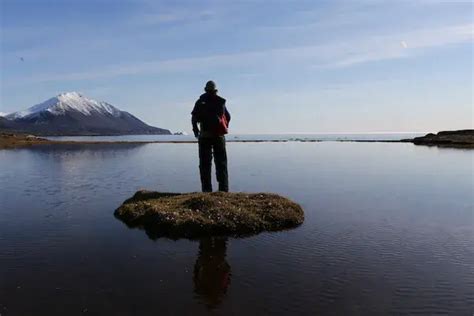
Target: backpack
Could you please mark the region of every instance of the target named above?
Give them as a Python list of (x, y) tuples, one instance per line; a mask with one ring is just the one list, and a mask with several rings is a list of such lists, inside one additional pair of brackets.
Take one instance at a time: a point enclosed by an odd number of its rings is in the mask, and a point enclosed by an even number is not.
[(222, 135), (228, 134), (228, 123), (227, 118), (225, 114), (226, 114), (225, 107), (223, 113), (219, 118), (218, 116), (218, 123), (215, 128), (215, 134), (219, 136), (224, 136)]
[(228, 133), (228, 127), (229, 123), (226, 116), (225, 99), (218, 97), (210, 98), (205, 94), (203, 94), (196, 103), (195, 108), (192, 113), (192, 114), (197, 116), (199, 121), (201, 122), (201, 131), (205, 132), (209, 132), (216, 136), (222, 136)]

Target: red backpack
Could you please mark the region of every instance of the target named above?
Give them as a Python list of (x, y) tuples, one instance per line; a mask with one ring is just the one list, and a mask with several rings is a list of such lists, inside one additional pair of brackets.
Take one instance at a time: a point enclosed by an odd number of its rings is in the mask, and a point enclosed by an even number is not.
[(222, 136), (226, 134), (228, 134), (228, 123), (226, 115), (225, 116), (226, 112), (224, 108), (223, 114), (219, 117), (218, 124), (216, 127), (216, 133), (217, 135)]

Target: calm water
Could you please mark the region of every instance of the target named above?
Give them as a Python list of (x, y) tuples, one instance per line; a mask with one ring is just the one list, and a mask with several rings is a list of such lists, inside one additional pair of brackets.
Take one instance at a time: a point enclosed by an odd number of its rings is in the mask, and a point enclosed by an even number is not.
[[(418, 136), (426, 135), (426, 133), (359, 133), (357, 134), (240, 134), (231, 134), (226, 137), (228, 141), (239, 140), (261, 140), (272, 141), (276, 140), (281, 141), (301, 141), (316, 140), (320, 141), (349, 140), (397, 140), (417, 137)], [(193, 135), (126, 135), (122, 136), (71, 136), (49, 137), (47, 138), (54, 140), (92, 141), (176, 141), (194, 141), (195, 139)]]
[(291, 143), (228, 143), (230, 177), (233, 191), (270, 191), (285, 195), (302, 204), (306, 214), (305, 223), (297, 229), (276, 233), (266, 233), (245, 239), (150, 240), (142, 230), (128, 228), (112, 215), (122, 201), (141, 188), (185, 192), (199, 189), (196, 144), (179, 144), (52, 146), (0, 151), (0, 315), (207, 315), (334, 315), (433, 314), (472, 315), (474, 308), (474, 252), (473, 151), (424, 147), (398, 143)]

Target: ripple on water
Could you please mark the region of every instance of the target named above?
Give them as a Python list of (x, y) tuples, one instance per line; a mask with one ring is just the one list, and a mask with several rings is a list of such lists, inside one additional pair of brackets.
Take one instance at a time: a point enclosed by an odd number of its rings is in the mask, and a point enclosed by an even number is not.
[(192, 191), (199, 187), (195, 145), (164, 146), (114, 147), (63, 151), (40, 149), (1, 153), (0, 158), (0, 284), (0, 308), (8, 307), (11, 314), (45, 313), (44, 305), (54, 304), (59, 309), (80, 313), (86, 307), (91, 314), (151, 314), (173, 309), (183, 313), (212, 314), (203, 302), (214, 294), (221, 298), (215, 314), (322, 315), (428, 315), (433, 314), (470, 315), (474, 309), (474, 262), (472, 208), (472, 154), (389, 144), (326, 144), (301, 144), (229, 145), (231, 180), (236, 187), (251, 191), (265, 190), (284, 194), (305, 206), (306, 222), (296, 229), (277, 233), (266, 233), (243, 239), (229, 239), (226, 252), (220, 256), (230, 267), (230, 284), (222, 285), (221, 279), (209, 277), (213, 283), (204, 282), (199, 295), (195, 295), (193, 271), (198, 261), (199, 243), (187, 241), (149, 240), (142, 231), (130, 230), (113, 218), (113, 211), (127, 197), (140, 188), (161, 188), (172, 191)]

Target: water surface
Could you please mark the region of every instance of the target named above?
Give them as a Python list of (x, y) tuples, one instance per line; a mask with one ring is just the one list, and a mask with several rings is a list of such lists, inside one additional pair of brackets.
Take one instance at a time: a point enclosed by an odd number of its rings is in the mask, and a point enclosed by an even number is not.
[[(395, 140), (408, 139), (420, 136), (426, 135), (426, 133), (379, 133), (331, 134), (319, 133), (321, 134), (230, 134), (226, 136), (228, 141), (291, 141), (330, 141), (353, 140)], [(47, 138), (52, 140), (77, 141), (99, 141), (103, 142), (124, 141), (164, 141), (183, 142), (196, 140), (193, 135), (124, 135), (120, 136), (52, 136)]]
[(433, 314), (472, 315), (474, 308), (474, 288), (473, 151), (419, 146), (401, 143), (236, 143), (228, 144), (231, 190), (277, 192), (301, 203), (306, 213), (305, 223), (297, 229), (275, 233), (265, 233), (245, 239), (211, 238), (196, 241), (159, 239), (153, 242), (142, 230), (128, 228), (112, 215), (122, 201), (141, 188), (182, 192), (199, 190), (196, 144), (162, 144), (48, 145), (0, 152), (0, 315), (72, 315), (86, 313), (96, 315), (153, 315), (157, 314), (218, 315), (332, 315)]

